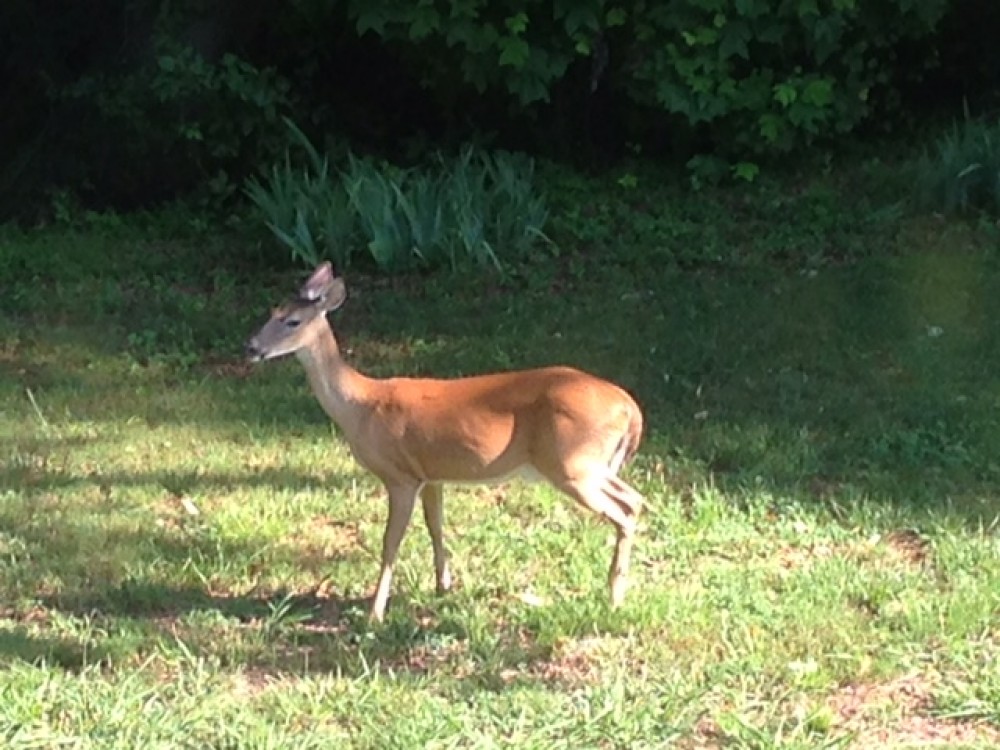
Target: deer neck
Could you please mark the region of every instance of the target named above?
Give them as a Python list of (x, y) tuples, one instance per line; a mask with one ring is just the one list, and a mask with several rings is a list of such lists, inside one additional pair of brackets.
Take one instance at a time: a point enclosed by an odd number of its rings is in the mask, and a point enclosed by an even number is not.
[(323, 324), (311, 344), (298, 350), (296, 355), (305, 368), (312, 391), (330, 417), (346, 432), (352, 432), (357, 420), (357, 416), (363, 408), (371, 388), (371, 380), (354, 369), (344, 360), (333, 332), (328, 324)]

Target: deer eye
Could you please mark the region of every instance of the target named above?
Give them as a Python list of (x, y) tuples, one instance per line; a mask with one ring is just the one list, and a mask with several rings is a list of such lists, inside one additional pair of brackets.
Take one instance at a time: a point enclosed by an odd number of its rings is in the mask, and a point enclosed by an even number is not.
[(291, 328), (295, 328), (299, 326), (302, 321), (296, 318), (287, 318), (284, 320), (285, 326)]

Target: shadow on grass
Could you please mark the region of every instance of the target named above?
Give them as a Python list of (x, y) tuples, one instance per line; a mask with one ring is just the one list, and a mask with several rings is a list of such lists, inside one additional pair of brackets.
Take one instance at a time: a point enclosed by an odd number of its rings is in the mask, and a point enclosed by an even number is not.
[(539, 288), (484, 298), (474, 292), (439, 295), (427, 291), (371, 297), (331, 319), (360, 369), (375, 374), (437, 374), (445, 376), (566, 362), (615, 381), (632, 391), (647, 415), (647, 433), (641, 455), (651, 463), (678, 469), (680, 484), (712, 483), (735, 497), (767, 493), (783, 503), (831, 507), (838, 514), (868, 501), (916, 514), (952, 517), (975, 528), (1000, 516), (993, 489), (1000, 478), (993, 451), (1000, 440), (997, 394), (1000, 390), (1000, 329), (991, 322), (1000, 316), (1000, 274), (989, 254), (941, 252), (935, 247), (911, 255), (797, 275), (765, 270), (717, 273), (607, 274), (601, 284), (586, 278), (562, 294)]
[(31, 461), (12, 461), (0, 468), (0, 486), (17, 488), (20, 495), (32, 496), (43, 495), (56, 490), (79, 487), (95, 487), (112, 497), (115, 489), (138, 487), (161, 488), (167, 495), (204, 495), (213, 491), (230, 491), (242, 489), (270, 489), (277, 492), (318, 491), (333, 493), (346, 492), (360, 479), (364, 477), (360, 470), (330, 474), (307, 474), (289, 469), (275, 468), (253, 469), (245, 473), (235, 472), (199, 471), (100, 472), (84, 475), (57, 467), (40, 465)]
[[(276, 592), (265, 595), (216, 595), (196, 586), (172, 586), (136, 581), (100, 591), (47, 598), (39, 603), (45, 608), (127, 629), (122, 623), (132, 623), (141, 633), (141, 642), (111, 635), (88, 654), (77, 642), (32, 637), (19, 628), (19, 636), (6, 643), (0, 638), (0, 659), (32, 661), (41, 658), (70, 670), (110, 656), (120, 661), (157, 648), (165, 659), (193, 656), (219, 662), (223, 666), (281, 674), (335, 674), (350, 677), (369, 676), (374, 666), (399, 680), (418, 677), (436, 669), (456, 669), (454, 659), (467, 665), (469, 649), (475, 651), (463, 621), (447, 615), (447, 604), (437, 616), (424, 611), (402, 594), (393, 595), (385, 624), (370, 624), (366, 616), (371, 599), (321, 595), (317, 592)], [(504, 673), (511, 669), (522, 671), (549, 658), (552, 646), (526, 641), (523, 627), (490, 645), (488, 654), (473, 657), (483, 668), (459, 675), (486, 690), (504, 690)]]
[(270, 620), (279, 625), (285, 616), (297, 621), (301, 615), (315, 616), (317, 626), (332, 631), (337, 629), (342, 617), (350, 613), (358, 614), (366, 611), (371, 598), (355, 598), (320, 595), (321, 583), (311, 592), (272, 591), (266, 594), (214, 594), (200, 585), (173, 585), (145, 580), (127, 579), (116, 585), (109, 585), (44, 597), (39, 600), (44, 607), (79, 616), (95, 613), (105, 617), (146, 618), (160, 620), (181, 618), (192, 613), (212, 613), (244, 623), (261, 623)]
[[(155, 529), (141, 535), (112, 534), (103, 542), (116, 548), (115, 572), (104, 569), (100, 561), (81, 558), (75, 539), (21, 535), (39, 559), (48, 558), (49, 564), (31, 562), (17, 576), (32, 581), (32, 590), (22, 591), (21, 604), (13, 604), (0, 614), (0, 666), (15, 661), (42, 663), (73, 671), (110, 661), (120, 665), (158, 652), (166, 661), (193, 656), (217, 661), (228, 667), (259, 669), (277, 673), (337, 673), (362, 676), (376, 660), (409, 669), (410, 655), (434, 629), (412, 628), (412, 621), (384, 626), (390, 637), (374, 637), (365, 617), (371, 600), (327, 594), (319, 577), (313, 590), (217, 593), (209, 583), (159, 582), (142, 575), (121, 577), (121, 565), (136, 564), (136, 549), (125, 549), (128, 544), (136, 545), (141, 559), (177, 571), (203, 555), (250, 556), (253, 543), (237, 544), (199, 540), (167, 538)], [(402, 593), (391, 602), (397, 618), (409, 618), (409, 603)], [(52, 593), (34, 589), (37, 583), (63, 577), (61, 589)], [(87, 630), (77, 637), (47, 634), (51, 628), (61, 633), (66, 628)], [(7, 592), (16, 599), (19, 592), (15, 589)], [(56, 612), (64, 624), (54, 624)], [(325, 558), (332, 565), (338, 555)]]
[[(934, 249), (894, 262), (875, 261), (853, 267), (823, 268), (811, 275), (770, 271), (638, 273), (618, 270), (569, 282), (542, 274), (523, 288), (436, 277), (408, 285), (357, 281), (347, 307), (330, 318), (352, 362), (366, 373), (380, 376), (426, 374), (449, 376), (568, 362), (620, 383), (634, 393), (647, 414), (648, 436), (642, 453), (669, 466), (678, 455), (702, 478), (735, 493), (762, 490), (800, 502), (854, 502), (863, 497), (921, 513), (931, 508), (975, 524), (991, 520), (1000, 510), (983, 499), (1000, 474), (991, 455), (1000, 438), (994, 394), (1000, 386), (1000, 330), (990, 323), (1000, 316), (1000, 273), (977, 253), (943, 255)], [(147, 386), (147, 397), (115, 400), (122, 378), (59, 372), (58, 360), (40, 364), (22, 361), (15, 352), (13, 366), (34, 374), (47, 387), (67, 389), (92, 403), (90, 416), (110, 422), (138, 418), (149, 424), (196, 424), (211, 430), (291, 431), (328, 421), (307, 390), (302, 370), (294, 360), (207, 374), (200, 368), (151, 375), (142, 368), (124, 378)], [(201, 477), (154, 476), (149, 479), (180, 485), (206, 483)], [(253, 332), (252, 324), (231, 334), (240, 341)], [(296, 478), (277, 474), (271, 479), (296, 487)], [(17, 483), (19, 468), (4, 478)]]
[(23, 626), (18, 625), (10, 628), (0, 628), (0, 667), (19, 661), (27, 663), (56, 666), (69, 671), (78, 671), (86, 666), (100, 663), (108, 657), (108, 651), (100, 645), (91, 644), (72, 638), (40, 635)]

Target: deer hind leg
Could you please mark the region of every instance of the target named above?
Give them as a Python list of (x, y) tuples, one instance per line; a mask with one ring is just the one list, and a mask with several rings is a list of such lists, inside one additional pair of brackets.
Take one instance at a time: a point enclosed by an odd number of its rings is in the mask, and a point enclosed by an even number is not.
[(612, 473), (617, 475), (624, 463), (628, 447), (625, 438), (623, 438), (609, 461), (609, 468)]
[(625, 512), (631, 524), (625, 527), (618, 526), (616, 544), (609, 575), (610, 598), (613, 607), (621, 606), (628, 586), (628, 575), (636, 527), (644, 500), (640, 493), (614, 474), (608, 474), (602, 485), (603, 493)]
[(609, 573), (609, 584), (611, 607), (616, 608), (622, 604), (629, 584), (628, 578), (630, 566), (631, 554), (634, 542), (635, 531), (634, 528), (628, 532), (618, 529), (616, 543)]
[(644, 502), (644, 497), (636, 490), (623, 480), (614, 474), (608, 474), (604, 479), (604, 492), (629, 515), (634, 518), (638, 517)]
[(447, 552), (443, 540), (443, 498), (441, 485), (431, 484), (425, 484), (420, 493), (424, 518), (432, 543), (437, 592), (440, 594), (450, 590), (452, 582), (447, 559)]
[(617, 538), (609, 574), (609, 583), (611, 603), (614, 608), (622, 604), (628, 585), (628, 575), (637, 521), (643, 498), (637, 491), (613, 474), (604, 472), (582, 478), (558, 483), (557, 487), (585, 507), (607, 519), (616, 528)]
[(378, 622), (383, 619), (390, 592), (394, 566), (402, 540), (413, 512), (418, 488), (406, 486), (389, 486), (388, 491), (388, 519), (383, 538), (383, 545), (380, 575), (370, 612), (371, 619)]

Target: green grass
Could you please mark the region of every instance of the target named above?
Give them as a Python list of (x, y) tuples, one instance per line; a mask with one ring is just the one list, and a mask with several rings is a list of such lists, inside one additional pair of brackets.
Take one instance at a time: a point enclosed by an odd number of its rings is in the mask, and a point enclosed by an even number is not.
[[(374, 585), (385, 506), (378, 484), (358, 468), (313, 399), (294, 360), (244, 370), (237, 357), (242, 343), (299, 277), (241, 261), (231, 238), (152, 240), (132, 224), (3, 234), (0, 347), (0, 734), (4, 747), (483, 747), (644, 747), (809, 748), (906, 744), (938, 735), (954, 747), (992, 747), (1000, 734), (1000, 544), (997, 537), (1000, 425), (1000, 278), (996, 234), (964, 224), (928, 221), (864, 204), (855, 185), (834, 175), (799, 188), (762, 186), (750, 197), (724, 191), (687, 196), (668, 187), (641, 194), (661, 211), (637, 206), (615, 184), (566, 187), (562, 217), (563, 256), (505, 279), (439, 275), (392, 280), (347, 279), (353, 295), (333, 321), (353, 361), (367, 372), (457, 374), (562, 361), (587, 368), (629, 386), (646, 410), (650, 432), (628, 478), (648, 496), (629, 597), (619, 612), (605, 605), (611, 533), (545, 487), (455, 488), (446, 495), (446, 530), (458, 590), (435, 596), (429, 539), (416, 519), (404, 544), (387, 622), (369, 626), (363, 606)], [(787, 250), (811, 245), (817, 250), (792, 263)], [(703, 227), (703, 254), (691, 249)]]

